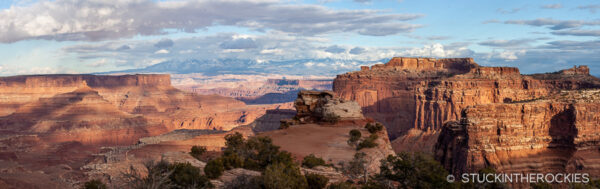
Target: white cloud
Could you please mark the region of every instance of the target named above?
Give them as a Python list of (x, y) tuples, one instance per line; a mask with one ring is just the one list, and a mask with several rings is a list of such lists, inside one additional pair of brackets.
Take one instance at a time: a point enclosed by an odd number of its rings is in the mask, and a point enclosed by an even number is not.
[(188, 54), (193, 53), (196, 51), (189, 49), (185, 50), (183, 50), (179, 51), (179, 54)]
[(165, 49), (161, 49), (156, 51), (155, 50), (154, 54), (168, 54), (169, 52), (169, 51)]
[(259, 52), (262, 54), (282, 54), (283, 52), (283, 50), (281, 49), (264, 49)]
[(471, 50), (464, 46), (457, 47), (451, 48), (445, 48), (443, 44), (438, 43), (434, 43), (436, 44), (426, 45), (421, 48), (414, 48), (407, 50), (401, 54), (410, 56), (433, 57), (441, 58), (464, 57), (472, 56), (474, 52)]
[(4, 43), (30, 39), (71, 40), (85, 40), (92, 41), (133, 37), (137, 35), (160, 35), (165, 33), (165, 29), (173, 29), (192, 33), (196, 30), (218, 25), (243, 27), (258, 31), (271, 30), (309, 36), (319, 34), (341, 32), (351, 32), (374, 36), (389, 35), (410, 31), (421, 26), (404, 22), (422, 17), (420, 14), (401, 14), (389, 13), (379, 10), (334, 10), (321, 5), (307, 5), (273, 1), (241, 1), (235, 0), (221, 1), (211, 0), (201, 1), (193, 0), (157, 2), (152, 0), (95, 0), (91, 1), (71, 0), (57, 0), (53, 1), (41, 1), (32, 4), (20, 6), (13, 6), (0, 12), (0, 41)]
[(102, 59), (96, 61), (89, 64), (88, 65), (88, 66), (93, 67), (101, 67), (107, 65), (107, 60), (106, 58), (102, 58)]

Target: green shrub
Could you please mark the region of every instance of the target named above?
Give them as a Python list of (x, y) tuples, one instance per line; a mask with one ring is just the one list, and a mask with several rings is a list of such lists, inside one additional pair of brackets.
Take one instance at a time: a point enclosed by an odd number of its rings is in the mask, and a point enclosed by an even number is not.
[(248, 158), (244, 160), (243, 167), (244, 169), (253, 170), (261, 170), (261, 166), (259, 165), (257, 161), (249, 158)]
[(145, 162), (144, 165), (147, 171), (144, 178), (137, 169), (132, 166), (130, 166), (129, 172), (123, 173), (123, 176), (127, 182), (127, 188), (139, 189), (152, 188), (171, 188), (175, 186), (171, 181), (170, 176), (174, 171), (169, 169), (170, 164), (163, 160), (158, 162), (150, 161)]
[(265, 169), (268, 165), (280, 162), (286, 164), (292, 163), (293, 161), (291, 154), (279, 150), (279, 147), (273, 144), (271, 138), (267, 137), (250, 137), (246, 141), (240, 133), (236, 133), (234, 134), (230, 134), (225, 137), (226, 141), (226, 146), (223, 152), (223, 163), (225, 169), (240, 167), (244, 167), (246, 169), (261, 171)]
[(373, 148), (379, 145), (376, 142), (377, 138), (378, 140), (378, 135), (376, 134), (371, 134), (371, 135), (360, 142), (357, 147), (357, 150), (360, 150), (364, 148)]
[(225, 136), (226, 144), (226, 148), (224, 149), (224, 153), (233, 152), (238, 152), (243, 149), (243, 148), (245, 144), (245, 140), (243, 137), (243, 135), (237, 132), (233, 134), (229, 134)]
[(230, 170), (230, 169), (243, 167), (244, 160), (236, 154), (234, 153), (229, 153), (231, 154), (223, 155), (222, 158), (223, 162), (223, 166), (225, 170)]
[(293, 164), (275, 163), (267, 166), (262, 176), (262, 182), (266, 189), (283, 189), (281, 188), (290, 189), (304, 189), (308, 187), (306, 179), (301, 173), (298, 167)]
[(530, 188), (533, 189), (553, 189), (553, 186), (550, 184), (546, 182), (542, 182), (538, 183), (530, 183)]
[(99, 180), (95, 179), (85, 182), (84, 187), (84, 189), (107, 189), (107, 187), (104, 183)]
[(596, 189), (600, 188), (600, 179), (591, 180), (590, 178), (590, 181), (587, 183), (570, 183), (568, 187), (568, 188), (577, 189)]
[(354, 179), (358, 179), (358, 178), (367, 176), (367, 168), (368, 160), (366, 157), (367, 155), (363, 152), (357, 152), (359, 153), (355, 153), (353, 159), (349, 161), (347, 166), (345, 166), (343, 172), (347, 175)]
[(221, 158), (218, 158), (208, 161), (204, 169), (205, 174), (208, 178), (213, 179), (215, 179), (221, 176), (224, 171), (223, 159)]
[(330, 113), (326, 114), (323, 118), (323, 121), (330, 122), (328, 123), (334, 124), (339, 122), (340, 118), (341, 117), (332, 113)]
[(458, 183), (450, 183), (446, 181), (447, 172), (440, 163), (435, 160), (429, 155), (418, 153), (411, 154), (402, 152), (395, 156), (391, 155), (381, 161), (380, 172), (376, 177), (379, 179), (385, 179), (398, 182), (401, 185), (397, 188), (457, 188)]
[(259, 177), (247, 175), (240, 175), (235, 178), (229, 182), (226, 182), (224, 186), (225, 189), (262, 189), (262, 182)]
[(206, 147), (202, 146), (194, 146), (191, 148), (190, 155), (193, 157), (199, 160), (200, 160), (200, 157), (207, 151)]
[(354, 144), (358, 141), (359, 141), (362, 136), (362, 134), (359, 130), (355, 129), (354, 129), (349, 132), (350, 137), (348, 141), (348, 144)]
[(176, 185), (179, 188), (201, 188), (212, 187), (212, 185), (207, 177), (201, 174), (200, 168), (192, 166), (190, 163), (174, 163), (169, 166), (169, 169), (172, 170), (172, 174), (169, 177), (172, 183)]
[(290, 127), (290, 124), (286, 122), (282, 122), (281, 124), (280, 122), (280, 126), (279, 129), (286, 129)]
[(365, 126), (365, 127), (369, 132), (373, 134), (381, 131), (385, 128), (384, 127), (381, 123), (367, 123)]
[(339, 182), (337, 183), (333, 183), (328, 186), (328, 189), (356, 189), (356, 187), (352, 186), (352, 184), (345, 182)]
[(306, 174), (305, 176), (307, 181), (308, 187), (310, 189), (321, 189), (325, 188), (329, 180), (327, 177), (317, 174)]
[(313, 154), (311, 154), (305, 157), (304, 158), (302, 162), (302, 166), (306, 167), (311, 168), (318, 166), (323, 166), (325, 165), (325, 161), (321, 158), (317, 157)]

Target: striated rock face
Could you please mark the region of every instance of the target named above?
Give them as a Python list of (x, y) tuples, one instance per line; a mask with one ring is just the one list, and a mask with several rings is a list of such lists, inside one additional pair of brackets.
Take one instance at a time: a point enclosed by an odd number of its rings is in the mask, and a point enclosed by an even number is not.
[(230, 98), (213, 95), (197, 95), (183, 92), (171, 86), (169, 75), (133, 75), (113, 76), (91, 75), (35, 75), (27, 76), (0, 77), (0, 84), (0, 135), (4, 133), (37, 134), (51, 142), (78, 141), (85, 144), (100, 145), (118, 145), (135, 143), (140, 137), (156, 135), (177, 129), (205, 129), (228, 130), (236, 126), (246, 124), (261, 116), (269, 107), (248, 107), (242, 102)]
[(600, 90), (581, 90), (577, 91), (566, 91), (540, 99), (526, 102), (504, 103), (496, 103), (474, 106), (464, 109), (460, 121), (447, 123), (443, 129), (435, 146), (435, 156), (447, 169), (456, 174), (468, 172), (475, 172), (482, 168), (490, 166), (501, 172), (511, 173), (515, 172), (548, 173), (582, 172), (598, 177), (600, 172), (600, 126)]
[(370, 68), (364, 67), (359, 71), (338, 75), (334, 81), (333, 91), (343, 99), (357, 101), (367, 117), (371, 117), (385, 124), (392, 140), (406, 133), (409, 129), (430, 130), (439, 130), (445, 122), (459, 119), (463, 109), (469, 106), (483, 104), (528, 100), (547, 96), (562, 90), (593, 88), (599, 86), (600, 81), (596, 78), (589, 75), (587, 67), (583, 66), (554, 73), (529, 75), (521, 75), (517, 68), (503, 67), (484, 67), (477, 64), (470, 58), (435, 59), (431, 58), (394, 58), (386, 64), (375, 65)]
[(332, 119), (341, 120), (349, 120), (364, 119), (361, 111), (361, 107), (354, 101), (348, 101), (337, 98), (335, 94), (329, 91), (301, 91), (298, 93), (298, 97), (293, 104), (297, 111), (295, 118), (302, 123), (325, 121)]
[(5, 117), (0, 117), (0, 129), (6, 131), (10, 131), (32, 133), (38, 133), (45, 139), (50, 142), (55, 142), (78, 141), (85, 144), (112, 145), (131, 143), (135, 142), (140, 137), (167, 132), (165, 127), (155, 123), (151, 123), (142, 116), (133, 115), (119, 110), (93, 90), (86, 86), (71, 92), (57, 95), (50, 98), (41, 98), (36, 102), (26, 104), (20, 107), (17, 111), (10, 115)]

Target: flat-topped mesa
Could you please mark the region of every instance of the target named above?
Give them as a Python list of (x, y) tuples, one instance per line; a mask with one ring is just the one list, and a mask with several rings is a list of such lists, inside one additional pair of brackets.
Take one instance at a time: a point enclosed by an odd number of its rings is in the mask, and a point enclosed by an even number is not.
[(559, 71), (560, 74), (567, 75), (590, 75), (588, 66), (582, 65), (578, 66), (575, 66), (572, 68)]
[(298, 94), (298, 98), (295, 100), (294, 105), (297, 111), (295, 119), (301, 123), (312, 123), (326, 121), (353, 120), (360, 119), (364, 119), (361, 108), (357, 102), (341, 99), (335, 95), (332, 91), (300, 91)]
[(32, 75), (22, 76), (0, 77), (0, 88), (4, 88), (6, 87), (10, 88), (14, 87), (21, 88), (23, 87), (28, 88), (53, 87), (80, 87), (84, 80), (91, 88), (102, 87), (106, 88), (121, 87), (130, 87), (135, 86), (142, 87), (170, 87), (171, 85), (170, 76), (166, 74), (147, 74), (125, 75), (112, 76), (110, 75), (73, 75), (62, 74), (58, 75)]
[(291, 85), (295, 86), (300, 84), (299, 83), (300, 81), (296, 79), (268, 79), (267, 82), (267, 84), (281, 86)]
[[(474, 62), (473, 58), (444, 58), (440, 59), (432, 58), (423, 58), (401, 57), (393, 57), (388, 63), (384, 64), (378, 64), (374, 65), (370, 68), (371, 70), (394, 69), (410, 70), (423, 71), (448, 71), (453, 72), (464, 73), (468, 72), (473, 68), (478, 67), (478, 65)], [(367, 70), (368, 67), (361, 67), (361, 70)]]
[(519, 69), (515, 67), (478, 67), (470, 70), (468, 75), (466, 76), (474, 76), (479, 78), (483, 77), (484, 78), (504, 78), (521, 77), (521, 75)]

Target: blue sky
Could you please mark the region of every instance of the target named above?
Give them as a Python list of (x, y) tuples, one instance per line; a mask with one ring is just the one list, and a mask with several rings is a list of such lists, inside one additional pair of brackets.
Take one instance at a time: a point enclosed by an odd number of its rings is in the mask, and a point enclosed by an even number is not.
[[(600, 74), (600, 3), (596, 1), (502, 1), (388, 0), (364, 0), (354, 1), (332, 0), (296, 1), (258, 0), (245, 1), (239, 0), (175, 0), (163, 1), (141, 0), (80, 0), (26, 1), (6, 0), (0, 2), (0, 59), (0, 75), (68, 73), (84, 73), (139, 68), (171, 60), (204, 59), (251, 59), (261, 63), (282, 60), (296, 60), (328, 58), (346, 60), (374, 61), (397, 56), (470, 57), (482, 65), (519, 67), (523, 73), (549, 72), (578, 65), (590, 65), (593, 74)], [(323, 69), (334, 69), (337, 65), (318, 64)], [(314, 63), (307, 62), (304, 67), (314, 67)]]

